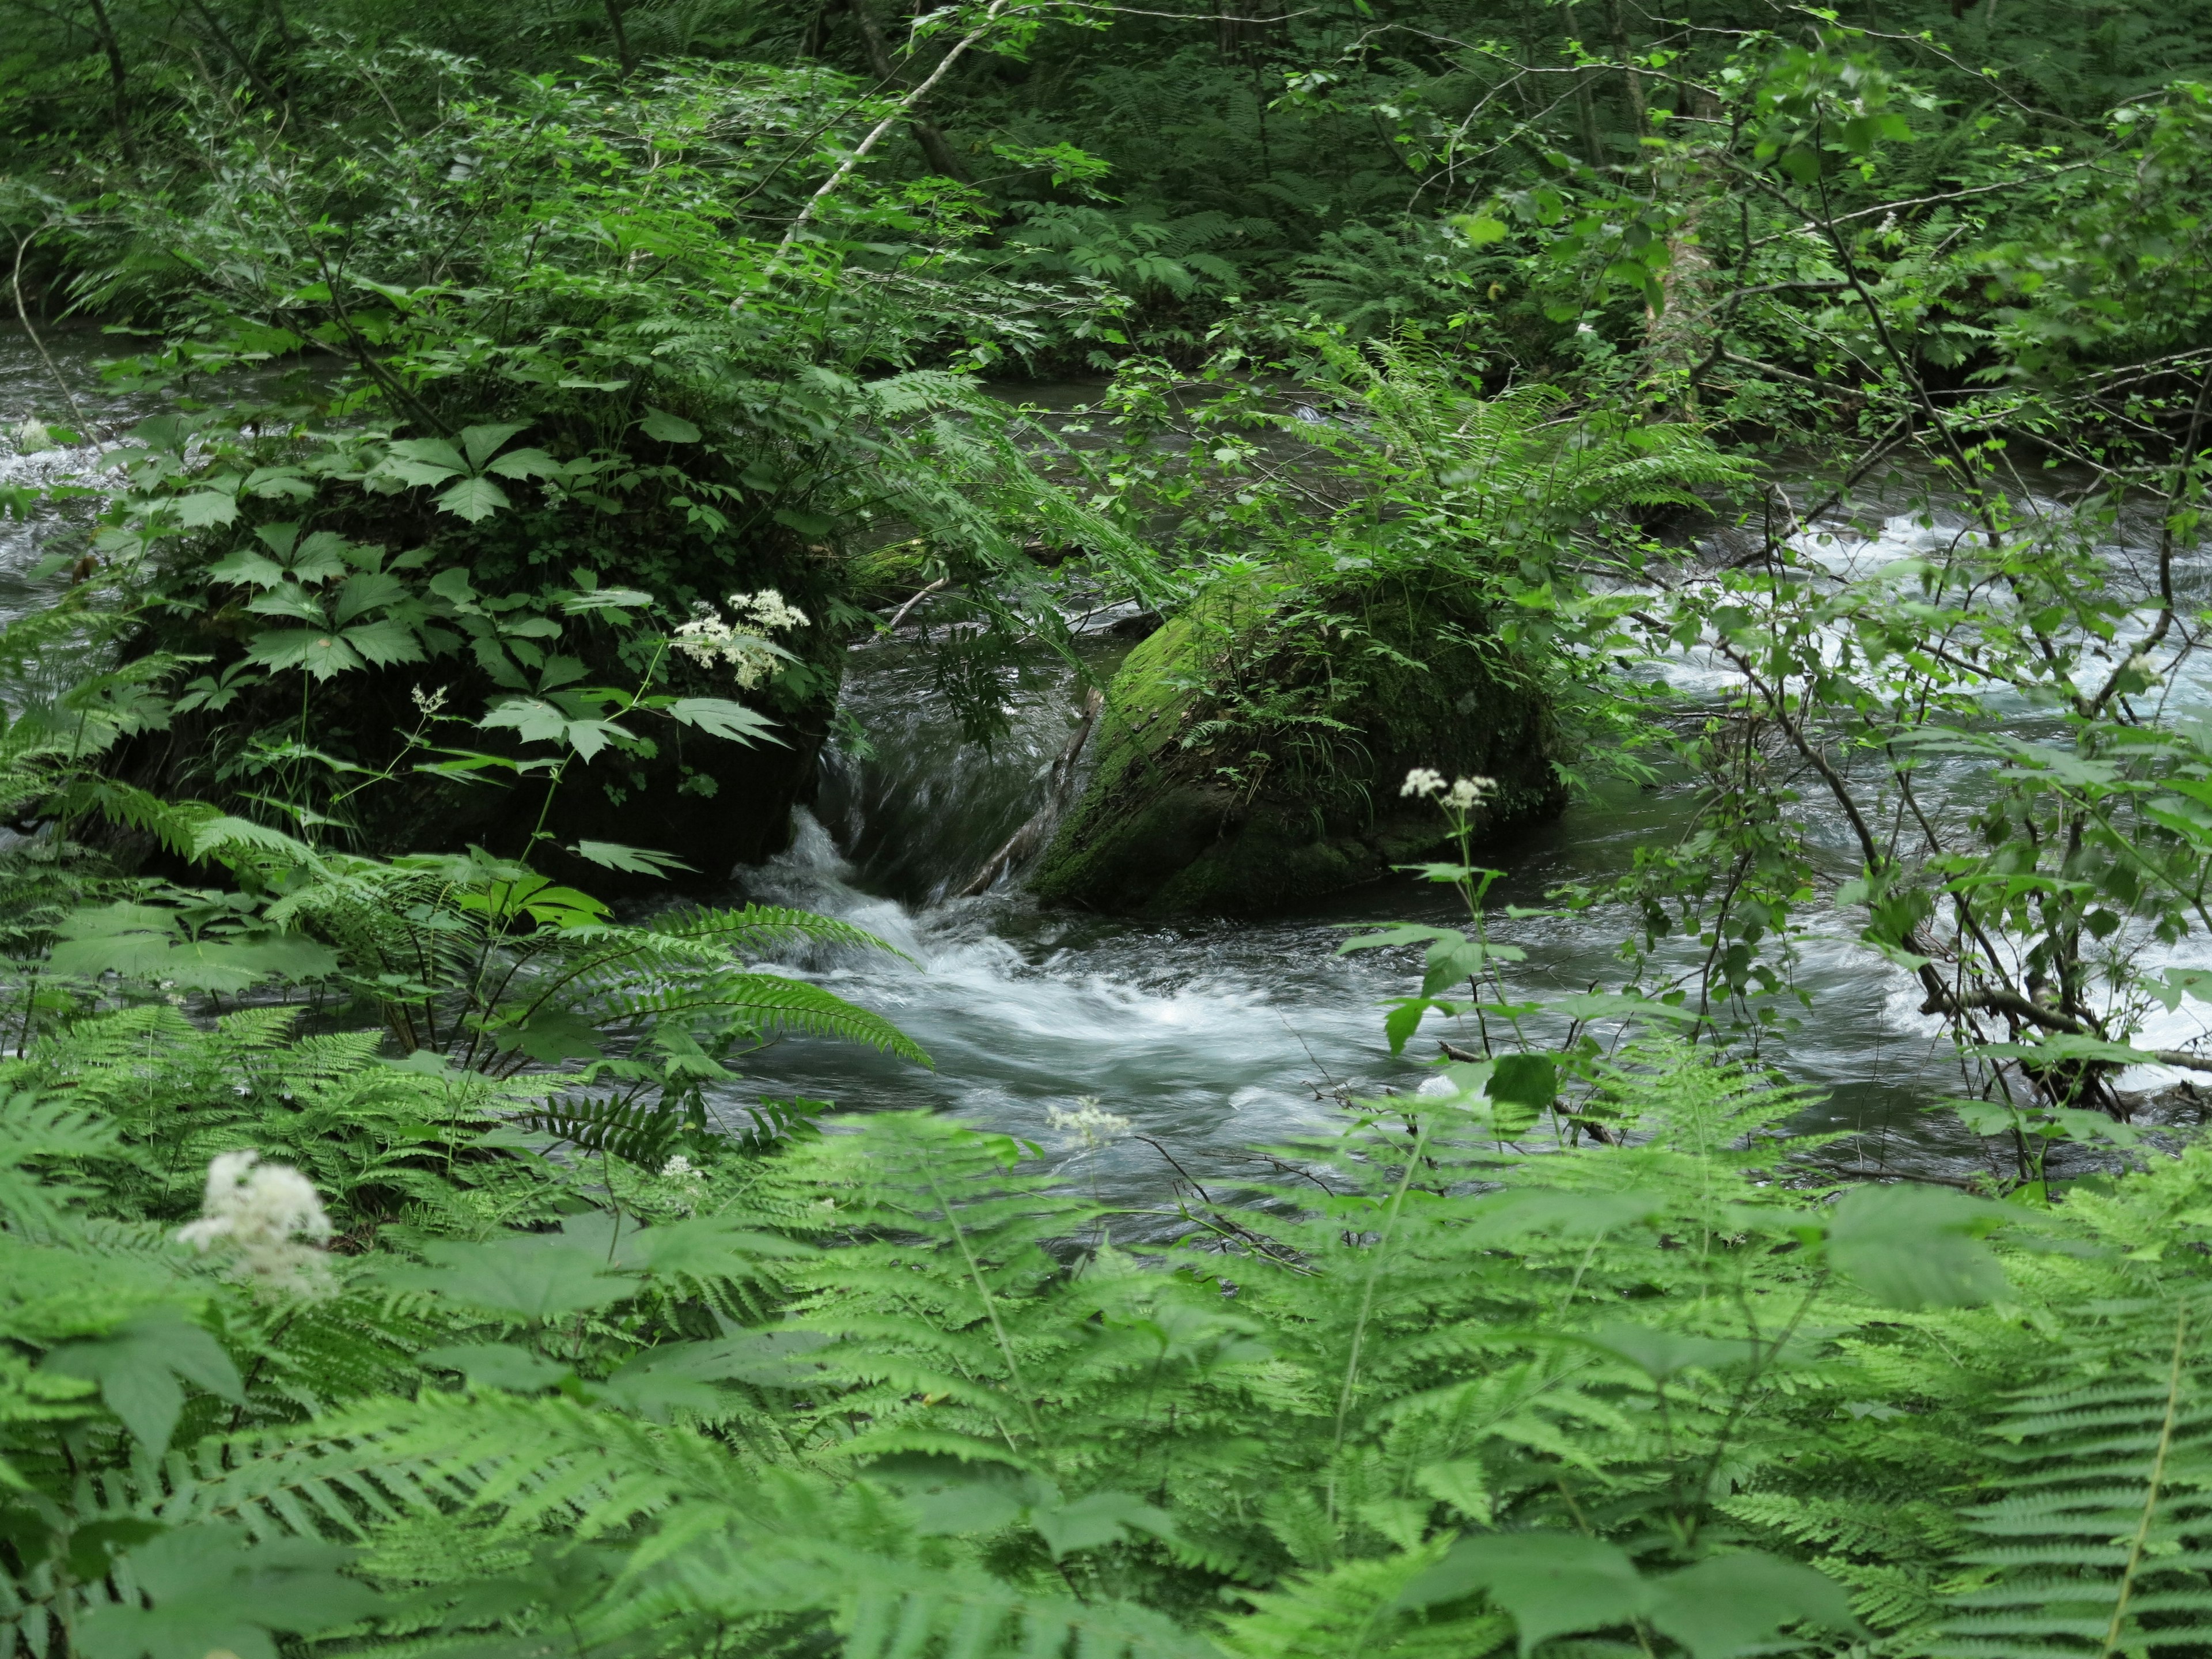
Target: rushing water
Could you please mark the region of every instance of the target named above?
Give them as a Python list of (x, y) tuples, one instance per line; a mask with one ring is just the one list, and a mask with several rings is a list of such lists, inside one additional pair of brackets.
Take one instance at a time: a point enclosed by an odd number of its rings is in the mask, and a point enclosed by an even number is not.
[[(846, 702), (866, 742), (830, 756), (815, 809), (800, 813), (792, 850), (767, 866), (734, 872), (732, 896), (800, 905), (860, 923), (902, 954), (850, 952), (782, 963), (892, 1018), (933, 1057), (930, 1070), (830, 1041), (787, 1037), (750, 1058), (743, 1093), (866, 1109), (934, 1108), (1072, 1152), (1051, 1116), (1090, 1097), (1133, 1122), (1138, 1134), (1083, 1160), (1082, 1179), (1117, 1202), (1156, 1205), (1168, 1188), (1169, 1158), (1200, 1180), (1233, 1181), (1267, 1169), (1249, 1149), (1342, 1121), (1348, 1097), (1419, 1086), (1438, 1032), (1425, 1030), (1401, 1060), (1387, 1052), (1379, 1005), (1413, 988), (1419, 970), (1407, 952), (1337, 953), (1358, 925), (1392, 920), (1462, 921), (1449, 891), (1401, 879), (1376, 884), (1291, 915), (1157, 925), (1040, 908), (1012, 881), (975, 897), (957, 897), (988, 857), (1047, 798), (1051, 768), (1078, 720), (1079, 684), (1066, 665), (1038, 666), (1017, 694), (1010, 735), (988, 750), (967, 744), (931, 691), (928, 662), (911, 642), (894, 639), (856, 646), (849, 659)], [(1938, 1023), (1918, 1013), (1918, 987), (1854, 942), (1845, 917), (1830, 916), (1801, 943), (1796, 977), (1813, 1001), (1773, 1051), (1790, 1075), (1823, 1091), (1804, 1127), (1850, 1131), (1837, 1156), (1850, 1165), (1955, 1175), (1986, 1167), (1984, 1144), (1929, 1107), (1958, 1086), (1957, 1062)], [(1693, 804), (1687, 787), (1611, 786), (1553, 822), (1487, 844), (1480, 856), (1507, 872), (1493, 900), (1535, 908), (1558, 884), (1617, 875), (1638, 848), (1678, 837)], [(1539, 994), (1619, 986), (1626, 916), (1603, 910), (1493, 921), (1492, 936), (1527, 951), (1515, 988)], [(1844, 580), (1863, 580), (1887, 562), (1936, 547), (1954, 532), (1900, 514), (1809, 548)], [(48, 526), (0, 526), (0, 616), (49, 603), (66, 575), (28, 580)], [(50, 376), (19, 341), (0, 353), (0, 426), (31, 413), (67, 418)], [(88, 447), (9, 457), (0, 444), (0, 483), (46, 482), (92, 459)], [(1684, 692), (1716, 692), (1729, 679), (1721, 665), (1686, 657), (1662, 668)], [(75, 340), (57, 349), (81, 401), (101, 397), (88, 366), (98, 342)], [(1839, 825), (1808, 803), (1808, 824), (1845, 875), (1856, 860)], [(1100, 632), (1085, 647), (1092, 677), (1103, 678), (1125, 646)], [(2200, 1029), (2185, 1011), (2144, 1040), (2177, 1045)], [(2212, 711), (2212, 695), (2194, 681), (2174, 689), (2188, 713)], [(2141, 558), (2142, 547), (2122, 541), (2108, 551), (2116, 564)], [(120, 420), (135, 411), (102, 398), (100, 414)], [(1948, 787), (1964, 787), (1972, 769), (1949, 767)], [(2208, 572), (2193, 562), (2185, 574), (2201, 593)]]
[[(931, 1073), (811, 1038), (782, 1042), (751, 1063), (758, 1087), (861, 1109), (939, 1106), (1055, 1147), (1071, 1145), (1050, 1119), (1088, 1096), (1135, 1122), (1139, 1136), (1083, 1161), (1103, 1194), (1137, 1205), (1160, 1192), (1167, 1154), (1202, 1180), (1256, 1170), (1246, 1149), (1337, 1121), (1347, 1096), (1418, 1087), (1441, 1032), (1426, 1029), (1401, 1060), (1389, 1055), (1379, 1005), (1413, 988), (1419, 972), (1409, 951), (1338, 955), (1349, 925), (1401, 919), (1449, 924), (1463, 921), (1449, 891), (1402, 879), (1372, 884), (1292, 915), (1163, 925), (1042, 910), (1010, 883), (975, 899), (951, 896), (1046, 794), (1050, 765), (1077, 718), (1073, 672), (1045, 671), (1021, 694), (1012, 739), (988, 756), (961, 743), (955, 725), (927, 694), (927, 670), (910, 645), (881, 641), (854, 648), (846, 702), (868, 738), (865, 752), (832, 756), (817, 811), (802, 815), (793, 848), (767, 866), (737, 872), (741, 894), (815, 908), (868, 927), (904, 954), (792, 965), (896, 1018), (936, 1060)], [(1855, 941), (1856, 922), (1831, 913), (1800, 941), (1796, 979), (1812, 1000), (1770, 1052), (1792, 1078), (1822, 1091), (1801, 1127), (1850, 1132), (1835, 1153), (1843, 1164), (1956, 1176), (1989, 1167), (1990, 1148), (1936, 1106), (1964, 1080), (1941, 1022), (1919, 1012), (1919, 986)], [(1694, 804), (1684, 786), (1603, 788), (1553, 823), (1490, 842), (1480, 855), (1503, 870), (1491, 935), (1528, 953), (1510, 979), (1518, 994), (1617, 988), (1629, 918), (1616, 910), (1507, 919), (1503, 906), (1540, 907), (1550, 888), (1620, 873), (1638, 848), (1679, 837)], [(1856, 530), (1839, 523), (1806, 549), (1845, 581), (1939, 547), (1958, 530), (1900, 512)], [(1856, 855), (1838, 817), (1814, 799), (1803, 811), (1839, 878), (1855, 872)], [(1686, 656), (1661, 670), (1683, 692), (1717, 693), (1732, 677), (1713, 661)], [(1923, 787), (1937, 798), (1971, 791), (1980, 769), (1960, 760), (1930, 767)], [(2205, 1026), (2187, 1006), (2144, 1035), (2147, 1046), (2179, 1046)], [(2187, 680), (2172, 692), (2176, 713), (2212, 707), (2206, 684)], [(2172, 1078), (2140, 1067), (2122, 1085), (2152, 1090)], [(2142, 557), (2139, 540), (2105, 550), (2115, 566)], [(2201, 594), (2209, 573), (2197, 559), (2183, 576)], [(2042, 723), (2022, 709), (2014, 730), (2039, 734)], [(1104, 645), (1092, 672), (1111, 667)]]

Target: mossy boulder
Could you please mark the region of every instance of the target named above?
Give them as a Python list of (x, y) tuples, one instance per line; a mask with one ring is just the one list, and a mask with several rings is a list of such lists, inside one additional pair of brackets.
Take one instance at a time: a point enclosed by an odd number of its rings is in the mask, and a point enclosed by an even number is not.
[(1291, 905), (1382, 877), (1391, 866), (1435, 854), (1447, 843), (1443, 817), (1433, 803), (1401, 796), (1405, 773), (1416, 767), (1497, 781), (1480, 830), (1557, 813), (1566, 793), (1553, 762), (1554, 732), (1547, 697), (1491, 633), (1483, 613), (1450, 589), (1401, 590), (1362, 603), (1352, 623), (1260, 610), (1249, 599), (1216, 602), (1173, 619), (1133, 651), (1109, 686), (1099, 726), (1095, 773), (1030, 879), (1046, 901), (1148, 916), (1255, 912)]

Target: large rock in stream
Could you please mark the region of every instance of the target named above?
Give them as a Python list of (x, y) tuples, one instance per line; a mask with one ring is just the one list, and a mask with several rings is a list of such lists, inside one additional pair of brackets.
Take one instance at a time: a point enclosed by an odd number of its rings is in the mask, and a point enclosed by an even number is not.
[(1170, 620), (1132, 652), (1111, 684), (1097, 726), (1095, 772), (1030, 878), (1042, 899), (1110, 912), (1156, 915), (1244, 913), (1281, 908), (1382, 877), (1393, 866), (1437, 855), (1449, 842), (1436, 804), (1401, 796), (1401, 781), (1413, 767), (1497, 781), (1479, 830), (1557, 813), (1566, 793), (1552, 760), (1555, 735), (1547, 700), (1487, 629), (1486, 619), (1449, 591), (1399, 592), (1367, 602), (1359, 625), (1322, 643), (1293, 618), (1226, 617), (1221, 605)]

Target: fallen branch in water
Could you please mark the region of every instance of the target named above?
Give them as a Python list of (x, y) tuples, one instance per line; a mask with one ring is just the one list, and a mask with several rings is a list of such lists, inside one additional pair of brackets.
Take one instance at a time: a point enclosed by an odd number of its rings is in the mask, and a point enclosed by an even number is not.
[(1028, 856), (1040, 844), (1064, 811), (1072, 791), (1077, 763), (1103, 707), (1103, 691), (1094, 685), (1088, 692), (1077, 726), (1052, 767), (1050, 787), (1046, 802), (988, 860), (975, 876), (956, 896), (962, 897), (977, 896), (988, 890), (1001, 876)]

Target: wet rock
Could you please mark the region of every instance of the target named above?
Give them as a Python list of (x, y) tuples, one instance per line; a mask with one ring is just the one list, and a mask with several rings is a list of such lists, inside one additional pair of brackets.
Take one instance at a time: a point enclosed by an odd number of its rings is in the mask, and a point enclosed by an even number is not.
[(1317, 639), (1309, 625), (1247, 599), (1176, 617), (1135, 648), (1110, 686), (1097, 731), (1096, 772), (1031, 876), (1031, 887), (1045, 900), (1115, 912), (1158, 915), (1254, 912), (1289, 905), (1383, 876), (1392, 866), (1438, 854), (1447, 842), (1435, 805), (1401, 798), (1400, 782), (1412, 767), (1494, 778), (1499, 786), (1482, 829), (1558, 812), (1565, 795), (1552, 760), (1554, 737), (1547, 702), (1463, 600), (1449, 591), (1399, 592), (1368, 601), (1355, 627)]

